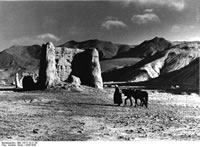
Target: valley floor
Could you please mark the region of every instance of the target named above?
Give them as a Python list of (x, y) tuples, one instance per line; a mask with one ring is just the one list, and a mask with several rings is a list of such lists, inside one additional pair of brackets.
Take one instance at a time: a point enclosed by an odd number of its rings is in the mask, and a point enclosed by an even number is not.
[(198, 94), (182, 95), (178, 95), (156, 91), (148, 90), (149, 96), (149, 109), (138, 107), (121, 106), (119, 107), (113, 105), (113, 90), (115, 89), (108, 88), (102, 91), (93, 89), (94, 88), (83, 87), (83, 91), (75, 89), (71, 91), (64, 89), (56, 89), (44, 91), (19, 92), (7, 91), (0, 91), (0, 141), (11, 140), (27, 141), (31, 140), (38, 141), (75, 141), (98, 140), (104, 141), (123, 140), (200, 140), (200, 98)]

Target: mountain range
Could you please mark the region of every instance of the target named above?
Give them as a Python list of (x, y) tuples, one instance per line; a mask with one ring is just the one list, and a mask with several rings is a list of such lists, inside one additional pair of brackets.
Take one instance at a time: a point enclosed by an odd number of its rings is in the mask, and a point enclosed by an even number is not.
[[(133, 82), (150, 81), (155, 84), (162, 83), (169, 83), (165, 85), (175, 84), (175, 81), (182, 81), (187, 79), (186, 83), (189, 83), (190, 79), (193, 75), (199, 75), (199, 71), (193, 69), (199, 67), (195, 64), (199, 64), (197, 61), (200, 55), (200, 42), (172, 42), (167, 40), (163, 38), (156, 37), (152, 39), (145, 41), (138, 45), (130, 45), (113, 43), (109, 41), (104, 41), (95, 39), (79, 42), (73, 40), (57, 46), (63, 48), (76, 48), (84, 50), (88, 48), (95, 48), (99, 51), (100, 61), (101, 61), (102, 75), (104, 81), (129, 81)], [(38, 45), (24, 46), (15, 45), (1, 52), (0, 53), (0, 74), (2, 75), (0, 78), (1, 81), (11, 82), (16, 72), (38, 72), (40, 58), (41, 52), (41, 46)], [(176, 80), (167, 80), (171, 79), (172, 75), (177, 76)], [(186, 73), (184, 74), (188, 78), (179, 79), (179, 77), (183, 78), (182, 73)], [(187, 74), (187, 70), (190, 70), (193, 73)], [(199, 77), (195, 76), (197, 81)], [(195, 81), (193, 78), (191, 81)], [(180, 82), (176, 83), (180, 85)]]

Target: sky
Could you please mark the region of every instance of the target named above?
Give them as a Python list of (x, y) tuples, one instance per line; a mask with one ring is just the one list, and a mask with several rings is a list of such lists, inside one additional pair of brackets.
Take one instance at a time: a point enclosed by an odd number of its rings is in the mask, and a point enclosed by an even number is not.
[(96, 39), (110, 41), (117, 43), (136, 45), (146, 40), (150, 40), (156, 36), (164, 38), (171, 41), (189, 41), (200, 40), (200, 0), (125, 0), (121, 1), (117, 0), (110, 0), (98, 1), (94, 0), (86, 1), (88, 0), (70, 1), (66, 0), (60, 1), (30, 1), (0, 1), (0, 51), (14, 45), (29, 45), (38, 44), (40, 45), (48, 41), (52, 41), (55, 45), (59, 45), (71, 40), (80, 41), (84, 41), (90, 39)]

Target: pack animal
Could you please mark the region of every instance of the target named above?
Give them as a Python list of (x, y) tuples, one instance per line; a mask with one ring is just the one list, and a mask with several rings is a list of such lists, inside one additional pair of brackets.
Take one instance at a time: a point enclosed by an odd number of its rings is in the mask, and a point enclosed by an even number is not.
[(133, 97), (135, 101), (135, 107), (138, 106), (139, 106), (138, 103), (138, 98), (140, 101), (140, 106), (143, 106), (141, 107), (146, 106), (144, 107), (148, 108), (148, 93), (145, 91), (133, 89), (128, 88), (130, 89), (122, 89), (122, 93), (127, 97), (125, 100), (125, 106), (126, 104), (128, 99), (130, 100), (131, 106), (133, 105), (132, 98)]

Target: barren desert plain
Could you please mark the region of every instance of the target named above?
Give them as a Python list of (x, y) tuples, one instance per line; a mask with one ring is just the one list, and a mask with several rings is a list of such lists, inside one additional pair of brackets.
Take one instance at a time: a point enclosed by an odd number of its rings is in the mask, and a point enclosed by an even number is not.
[(101, 90), (85, 86), (75, 87), (73, 85), (69, 85), (62, 89), (58, 88), (55, 88), (42, 91), (25, 91), (0, 90), (0, 122), (1, 120), (0, 129), (0, 141), (10, 141), (14, 140), (23, 141), (85, 141), (90, 140), (94, 141), (99, 140), (103, 141), (142, 140), (200, 140), (200, 98), (198, 94), (192, 93), (189, 94), (185, 93), (175, 94), (157, 90), (147, 90), (149, 97), (149, 108), (120, 105), (122, 106), (117, 106), (113, 104), (113, 98), (114, 88), (110, 87)]

